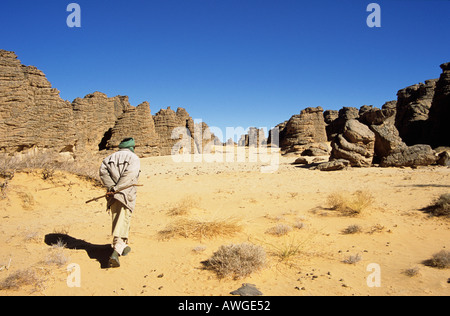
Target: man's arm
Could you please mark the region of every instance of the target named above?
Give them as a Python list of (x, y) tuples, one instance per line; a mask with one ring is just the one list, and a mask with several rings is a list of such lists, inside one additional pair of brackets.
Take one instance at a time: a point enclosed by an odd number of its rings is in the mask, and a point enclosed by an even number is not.
[(100, 178), (104, 186), (108, 188), (109, 189), (115, 186), (115, 184), (113, 180), (112, 180), (106, 165), (105, 162), (102, 162), (99, 171)]
[(112, 187), (113, 191), (115, 191), (119, 190), (124, 187), (134, 184), (136, 184), (139, 177), (140, 169), (140, 162), (138, 157), (136, 156), (129, 160), (128, 165), (123, 172), (118, 182)]

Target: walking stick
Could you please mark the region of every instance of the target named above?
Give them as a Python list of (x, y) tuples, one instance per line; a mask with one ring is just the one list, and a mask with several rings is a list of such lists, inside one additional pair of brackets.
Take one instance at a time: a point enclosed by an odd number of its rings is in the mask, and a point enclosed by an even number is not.
[[(128, 186), (127, 186), (120, 189), (114, 192), (109, 192), (112, 193), (117, 193), (127, 189), (134, 186), (142, 186), (144, 185), (133, 184)], [(107, 194), (88, 200), (87, 202), (86, 200), (86, 203), (90, 203), (91, 202), (96, 201), (107, 196)]]

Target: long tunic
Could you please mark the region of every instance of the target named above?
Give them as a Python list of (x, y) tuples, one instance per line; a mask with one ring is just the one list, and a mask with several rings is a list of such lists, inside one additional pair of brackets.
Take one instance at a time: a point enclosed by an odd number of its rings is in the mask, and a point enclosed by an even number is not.
[[(130, 150), (126, 148), (124, 148), (112, 154), (104, 159), (100, 167), (100, 177), (105, 187), (109, 190), (116, 191), (122, 188), (133, 184), (137, 184), (140, 172), (140, 162), (139, 157)], [(118, 200), (131, 211), (134, 211), (136, 203), (136, 199), (137, 191), (135, 186), (134, 186), (114, 194), (113, 198), (108, 199), (108, 210), (115, 200)]]

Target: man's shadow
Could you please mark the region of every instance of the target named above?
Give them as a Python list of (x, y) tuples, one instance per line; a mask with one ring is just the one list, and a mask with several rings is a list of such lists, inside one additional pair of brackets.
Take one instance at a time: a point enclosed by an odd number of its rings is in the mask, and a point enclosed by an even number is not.
[(52, 233), (46, 235), (44, 240), (47, 245), (51, 246), (58, 243), (58, 242), (64, 244), (66, 248), (70, 249), (85, 250), (90, 258), (98, 261), (102, 269), (108, 268), (108, 262), (111, 255), (113, 251), (111, 244), (99, 245), (92, 244), (80, 239), (77, 239), (66, 234)]

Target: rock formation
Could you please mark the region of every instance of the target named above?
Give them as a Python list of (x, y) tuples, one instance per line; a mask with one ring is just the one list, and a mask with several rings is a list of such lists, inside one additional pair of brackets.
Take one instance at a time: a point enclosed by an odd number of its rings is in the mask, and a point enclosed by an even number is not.
[(395, 125), (399, 131), (400, 136), (406, 144), (411, 145), (426, 142), (427, 126), (427, 122), (435, 91), (437, 79), (428, 80), (423, 83), (413, 85), (398, 91), (397, 109), (395, 121)]
[(429, 114), (429, 124), (430, 128), (428, 137), (429, 139), (428, 143), (434, 148), (441, 146), (445, 146), (450, 147), (450, 124), (449, 126), (450, 118), (450, 62), (442, 64), (440, 67), (443, 71), (436, 85), (435, 92)]
[(256, 127), (250, 127), (248, 133), (248, 134), (241, 135), (241, 136), (238, 142), (238, 146), (259, 147), (266, 144), (267, 140), (264, 133), (264, 129), (259, 129)]
[(348, 160), (351, 166), (362, 167), (366, 167), (371, 166), (374, 154), (375, 140), (375, 134), (365, 125), (355, 119), (351, 119), (345, 123), (343, 133), (336, 136), (331, 144), (332, 150), (330, 160), (343, 159)]
[(19, 152), (25, 149), (34, 147), (51, 148), (58, 152), (73, 151), (77, 139), (71, 104), (61, 99), (58, 90), (52, 87), (42, 72), (35, 67), (22, 65), (15, 53), (0, 49), (0, 151), (8, 153)]
[(154, 156), (159, 154), (158, 143), (159, 145), (159, 137), (156, 132), (152, 115), (151, 114), (149, 102), (144, 102), (136, 107), (128, 107), (117, 120), (114, 126), (111, 130), (111, 136), (107, 143), (106, 149), (117, 149), (123, 138), (129, 136), (134, 138), (136, 143), (136, 153), (139, 154), (150, 155)]
[(323, 142), (327, 141), (326, 127), (323, 115), (323, 110), (321, 107), (313, 108), (309, 107), (301, 111), (299, 115), (292, 116), (288, 121), (282, 132), (280, 132), (280, 147), (283, 153), (295, 152), (300, 153), (307, 149), (310, 144)]
[[(60, 98), (58, 90), (53, 88), (42, 72), (35, 67), (22, 65), (15, 53), (0, 49), (0, 152), (10, 154), (30, 148), (42, 149), (46, 148), (59, 152), (83, 153), (107, 149), (115, 149), (123, 138), (132, 136), (136, 139), (136, 152), (142, 155), (169, 155), (173, 145), (186, 142), (192, 153), (197, 152), (211, 141), (219, 141), (210, 133), (207, 124), (199, 124), (197, 128), (201, 135), (197, 141), (191, 141), (196, 129), (194, 122), (185, 109), (179, 107), (176, 113), (170, 109), (162, 110), (152, 117), (148, 101), (136, 107), (131, 106), (127, 96), (107, 97), (104, 93), (96, 92), (87, 95), (83, 98), (77, 98), (71, 103)], [(176, 136), (177, 131), (181, 134)]]
[(351, 119), (359, 119), (359, 109), (352, 107), (344, 107), (338, 111), (337, 118), (335, 112), (331, 113), (328, 112), (326, 120), (328, 125), (327, 124), (326, 129), (327, 137), (328, 141), (332, 141), (336, 135), (342, 133), (346, 122)]
[[(161, 110), (152, 116), (148, 102), (144, 102), (136, 107), (131, 106), (127, 96), (108, 97), (100, 92), (95, 92), (69, 102), (62, 100), (57, 89), (53, 88), (42, 72), (35, 67), (22, 65), (15, 53), (0, 49), (0, 152), (11, 154), (33, 148), (49, 149), (54, 151), (75, 153), (108, 149), (115, 149), (124, 137), (134, 137), (136, 141), (136, 152), (142, 155), (166, 155), (176, 152), (200, 153), (211, 144), (221, 143), (210, 131), (206, 123), (195, 123), (185, 109), (179, 107), (176, 112), (169, 108)], [(345, 107), (338, 111), (323, 111), (322, 107), (304, 109), (301, 113), (280, 124), (269, 132), (269, 139), (265, 140), (263, 131), (252, 127), (239, 143), (246, 146), (259, 146), (263, 144), (280, 147), (283, 154), (290, 153), (312, 156), (325, 155), (329, 152), (327, 141), (332, 141), (331, 162), (318, 170), (334, 170), (350, 166), (369, 166), (373, 163), (378, 163), (382, 166), (413, 166), (433, 164), (449, 165), (449, 153), (441, 153), (438, 157), (432, 147), (450, 146), (450, 129), (448, 123), (450, 119), (450, 63), (441, 64), (442, 72), (440, 79), (434, 79), (399, 90), (397, 100), (388, 102), (380, 109), (364, 105), (360, 109)]]
[(418, 145), (408, 146), (401, 147), (400, 149), (394, 151), (389, 155), (381, 159), (380, 166), (385, 167), (409, 167), (426, 166), (434, 164), (437, 162), (437, 158), (436, 154), (429, 145), (422, 145)]
[(105, 143), (118, 118), (126, 111), (132, 107), (128, 101), (128, 97), (124, 96), (120, 96), (109, 98), (103, 93), (99, 92), (86, 95), (84, 98), (77, 98), (72, 102), (73, 112), (73, 117), (77, 133), (77, 150), (83, 152), (100, 150), (106, 148)]

